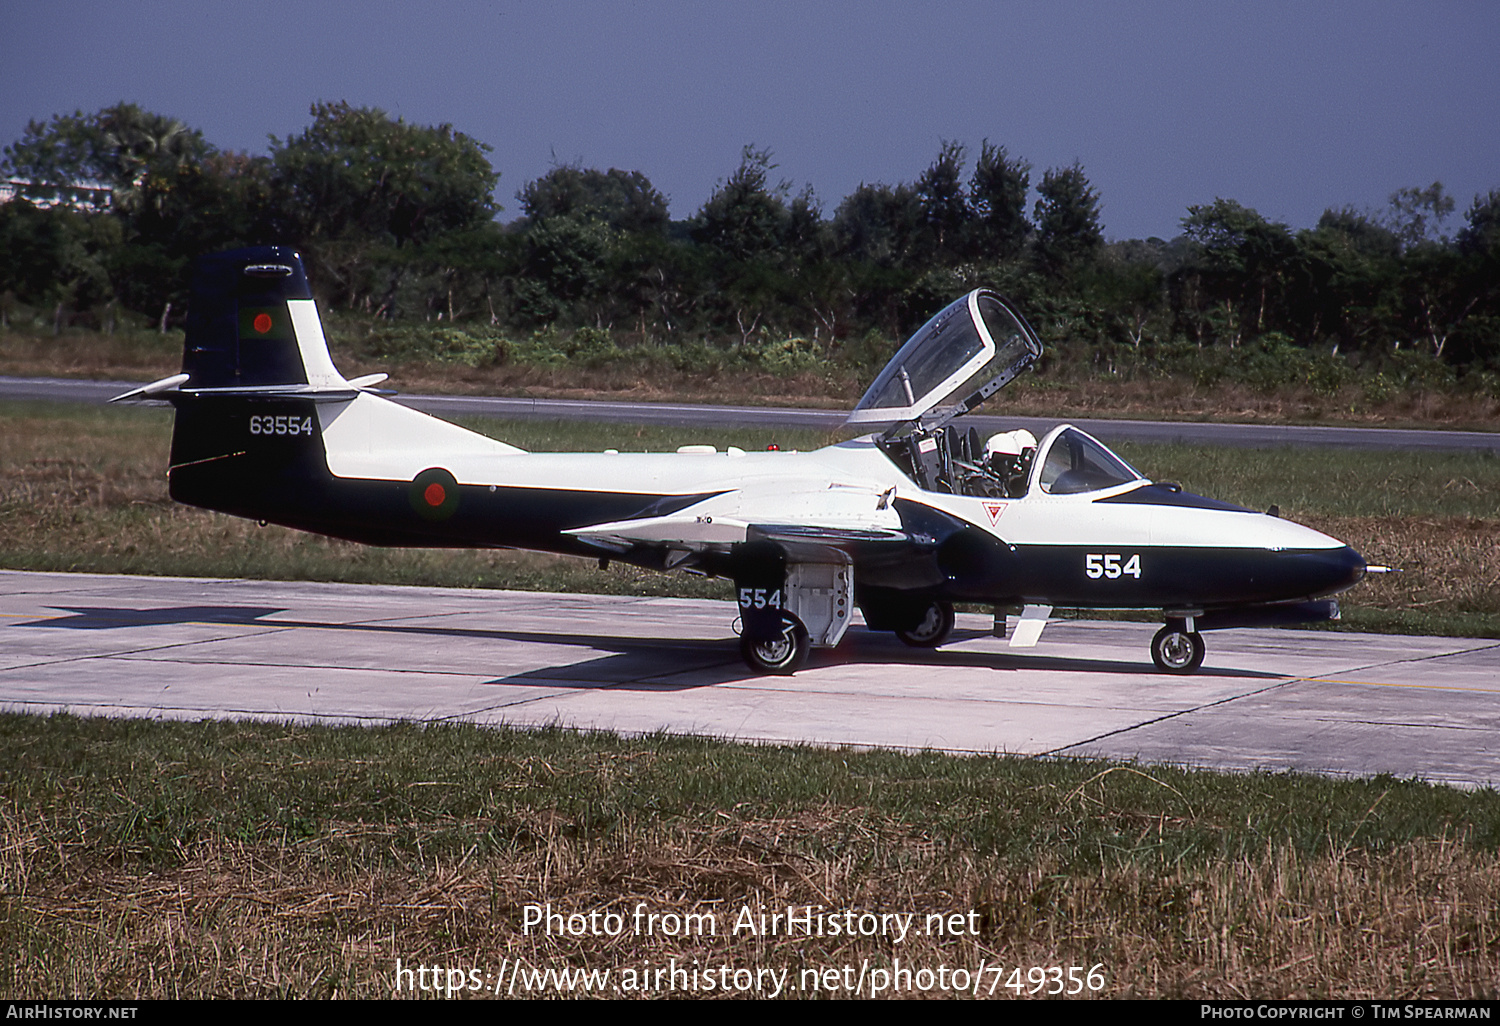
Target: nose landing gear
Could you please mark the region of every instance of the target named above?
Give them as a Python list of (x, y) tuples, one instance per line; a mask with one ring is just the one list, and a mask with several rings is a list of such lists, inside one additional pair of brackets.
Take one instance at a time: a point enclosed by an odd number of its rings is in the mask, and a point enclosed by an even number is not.
[(1187, 674), (1194, 672), (1201, 666), (1206, 652), (1206, 647), (1201, 634), (1193, 629), (1193, 618), (1189, 617), (1184, 619), (1172, 618), (1154, 637), (1151, 644), (1151, 654), (1156, 667), (1164, 673)]

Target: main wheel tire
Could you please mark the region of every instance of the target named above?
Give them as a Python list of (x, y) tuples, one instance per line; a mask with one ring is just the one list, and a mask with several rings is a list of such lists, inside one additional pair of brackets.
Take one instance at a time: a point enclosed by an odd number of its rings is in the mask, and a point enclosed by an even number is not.
[(1186, 631), (1170, 625), (1161, 629), (1154, 637), (1151, 644), (1151, 654), (1156, 667), (1164, 673), (1185, 674), (1195, 672), (1202, 664), (1207, 649), (1200, 633)]
[(742, 657), (751, 669), (761, 673), (777, 675), (791, 675), (806, 664), (810, 654), (811, 646), (806, 628), (797, 617), (789, 613), (783, 613), (783, 629), (781, 635), (769, 641), (756, 642), (742, 635), (740, 641)]
[(918, 623), (910, 629), (900, 629), (895, 632), (899, 639), (909, 646), (920, 648), (936, 648), (947, 641), (954, 627), (955, 617), (952, 604), (945, 601), (934, 601), (927, 607)]

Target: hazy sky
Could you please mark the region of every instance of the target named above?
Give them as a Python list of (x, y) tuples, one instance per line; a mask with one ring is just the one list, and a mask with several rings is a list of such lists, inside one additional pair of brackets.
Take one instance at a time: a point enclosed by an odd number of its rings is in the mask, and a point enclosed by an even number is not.
[(267, 136), (299, 133), (317, 99), (375, 106), (420, 124), (448, 123), (491, 146), (506, 220), (518, 214), (517, 190), (558, 162), (641, 171), (670, 199), (673, 218), (689, 217), (736, 165), (745, 143), (768, 148), (795, 191), (811, 183), (828, 216), (860, 182), (910, 182), (932, 161), (944, 139), (961, 141), (975, 154), (986, 137), (1042, 170), (1079, 161), (1101, 197), (1107, 237), (1173, 236), (1188, 205), (1229, 197), (1296, 228), (1312, 225), (1327, 206), (1381, 207), (1398, 187), (1443, 181), (1459, 203), (1451, 231), (1476, 194), (1500, 187), (1500, 2), (1399, 2), (952, 2), (603, 2), (257, 0), (232, 4), (203, 0), (0, 0), (0, 146), (17, 140), (28, 120), (131, 101), (200, 129), (219, 148), (266, 152)]

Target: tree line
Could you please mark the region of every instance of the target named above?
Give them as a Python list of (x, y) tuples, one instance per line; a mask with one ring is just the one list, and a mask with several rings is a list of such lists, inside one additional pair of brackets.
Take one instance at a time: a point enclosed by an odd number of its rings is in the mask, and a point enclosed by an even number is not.
[(685, 220), (671, 220), (666, 199), (641, 172), (560, 165), (518, 190), (519, 217), (502, 225), (490, 148), (447, 125), (422, 126), (343, 103), (315, 103), (309, 126), (257, 155), (220, 150), (182, 122), (125, 104), (31, 122), (0, 163), (16, 197), (0, 206), (0, 315), (25, 308), (106, 328), (127, 311), (165, 326), (184, 316), (191, 262), (199, 253), (273, 241), (300, 247), (327, 308), (392, 321), (485, 324), (512, 331), (590, 329), (636, 345), (669, 346), (690, 338), (732, 348), (797, 337), (828, 358), (856, 352), (872, 338), (898, 339), (954, 296), (984, 283), (1016, 299), (1048, 342), (1108, 367), (1195, 350), (1320, 353), (1359, 361), (1414, 353), (1457, 374), (1500, 372), (1500, 189), (1475, 198), (1460, 219), (1443, 185), (1400, 189), (1383, 210), (1329, 209), (1312, 229), (1294, 230), (1224, 197), (1188, 208), (1176, 238), (1106, 242), (1099, 195), (1079, 164), (1042, 171), (986, 139), (976, 149), (948, 141), (913, 183), (863, 183), (828, 213), (810, 188), (794, 193), (767, 150), (749, 146), (702, 207)]

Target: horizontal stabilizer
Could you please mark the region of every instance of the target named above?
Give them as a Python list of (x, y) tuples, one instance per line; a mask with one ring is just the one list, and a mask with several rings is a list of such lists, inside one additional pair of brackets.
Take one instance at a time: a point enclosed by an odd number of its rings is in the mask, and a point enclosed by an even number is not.
[(358, 396), (362, 390), (350, 387), (299, 385), (277, 385), (273, 386), (247, 386), (193, 389), (182, 389), (175, 394), (197, 398), (212, 398), (216, 397), (257, 400), (307, 399), (317, 402), (346, 402)]
[(175, 393), (180, 385), (189, 380), (189, 375), (185, 373), (179, 373), (131, 390), (111, 398), (108, 403), (155, 398), (167, 393)]
[(187, 399), (310, 400), (320, 403), (346, 402), (374, 390), (388, 376), (380, 372), (347, 381), (332, 363), (320, 318), (299, 255), (293, 250), (273, 245), (202, 256), (194, 267), (193, 299), (186, 328), (182, 372), (114, 397), (111, 401), (166, 399), (175, 403)]
[[(190, 379), (188, 374), (178, 374), (111, 398), (108, 402), (121, 402), (162, 399), (171, 400), (184, 397), (199, 398), (225, 398), (259, 400), (305, 399), (317, 402), (346, 402), (367, 391), (374, 391), (353, 382), (340, 386), (298, 384), (286, 385), (235, 386), (196, 389), (180, 387)], [(382, 380), (386, 375), (372, 375)]]

